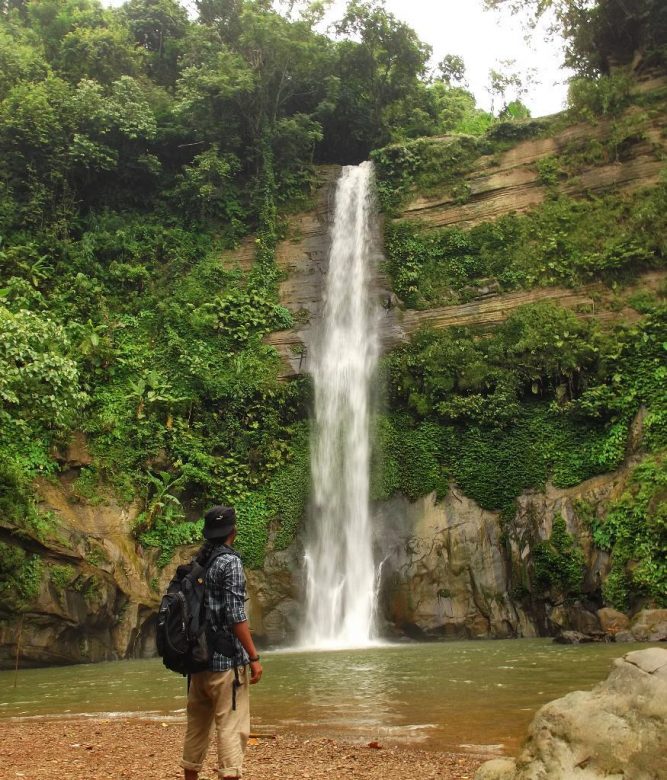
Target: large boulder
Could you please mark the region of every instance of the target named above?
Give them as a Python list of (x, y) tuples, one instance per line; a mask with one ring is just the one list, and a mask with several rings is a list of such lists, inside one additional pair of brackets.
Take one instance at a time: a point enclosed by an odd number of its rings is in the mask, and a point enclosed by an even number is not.
[(664, 777), (664, 758), (667, 753), (667, 649), (650, 648), (629, 653), (615, 662), (615, 667), (607, 679), (589, 692), (575, 692), (547, 704), (538, 711), (530, 727), (528, 739), (519, 758), (514, 762), (506, 760), (489, 762), (481, 767), (475, 776), (476, 780), (563, 780), (605, 778), (637, 780), (657, 780)]
[(667, 609), (649, 609), (640, 611), (634, 618), (630, 629), (634, 640), (642, 642), (648, 642), (667, 641)]
[(630, 620), (628, 616), (619, 611), (609, 607), (605, 607), (597, 611), (597, 616), (602, 629), (606, 633), (613, 636), (619, 632), (627, 630), (630, 624)]

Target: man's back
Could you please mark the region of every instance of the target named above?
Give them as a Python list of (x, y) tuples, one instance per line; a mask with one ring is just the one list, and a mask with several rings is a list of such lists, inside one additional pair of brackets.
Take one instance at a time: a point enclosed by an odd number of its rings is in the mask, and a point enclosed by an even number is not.
[(242, 666), (248, 663), (248, 655), (233, 632), (233, 625), (246, 621), (245, 604), (246, 584), (244, 572), (240, 557), (230, 548), (216, 558), (207, 572), (206, 583), (206, 605), (208, 609), (215, 639), (214, 647), (219, 649), (214, 654), (210, 667), (210, 671), (225, 671), (236, 666)]

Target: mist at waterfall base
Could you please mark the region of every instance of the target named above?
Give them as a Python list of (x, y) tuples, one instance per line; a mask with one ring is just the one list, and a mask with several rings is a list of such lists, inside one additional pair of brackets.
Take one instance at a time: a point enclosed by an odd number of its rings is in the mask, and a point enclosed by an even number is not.
[(369, 497), (371, 386), (378, 359), (378, 311), (371, 294), (373, 248), (377, 215), (374, 198), (372, 163), (366, 162), (358, 166), (345, 166), (337, 183), (328, 270), (324, 292), (323, 313), (312, 359), (315, 405), (312, 438), (312, 510), (305, 554), (306, 580), (305, 617), (298, 645), (312, 649), (338, 649), (372, 646), (375, 642), (375, 615), (377, 600), (377, 576), (373, 553)]

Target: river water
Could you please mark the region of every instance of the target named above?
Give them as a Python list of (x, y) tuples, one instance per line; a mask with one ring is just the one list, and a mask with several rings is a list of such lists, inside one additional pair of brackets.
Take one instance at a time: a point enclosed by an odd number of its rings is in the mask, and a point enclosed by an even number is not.
[[(542, 704), (573, 690), (587, 690), (606, 677), (615, 658), (639, 647), (631, 644), (559, 646), (546, 639), (394, 645), (353, 651), (321, 652), (271, 652), (263, 654), (264, 678), (252, 691), (253, 730), (263, 733), (287, 732), (346, 738), (364, 742), (379, 739), (382, 743), (467, 752), (482, 749), (511, 754), (518, 750), (534, 713)], [(19, 671), (17, 688), (13, 688), (14, 672), (0, 672), (0, 717), (100, 715), (107, 717), (141, 714), (160, 719), (184, 719), (185, 687), (183, 679), (165, 670), (158, 659)]]

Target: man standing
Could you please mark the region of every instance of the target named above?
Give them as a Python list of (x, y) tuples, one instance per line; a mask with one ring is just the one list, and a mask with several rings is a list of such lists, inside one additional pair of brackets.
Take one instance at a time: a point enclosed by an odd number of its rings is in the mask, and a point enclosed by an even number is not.
[(225, 549), (215, 558), (206, 575), (206, 606), (209, 611), (211, 625), (214, 630), (214, 653), (208, 670), (191, 675), (187, 705), (187, 725), (182, 764), (185, 771), (185, 780), (196, 780), (206, 756), (212, 724), (216, 726), (219, 777), (225, 779), (242, 777), (242, 764), (250, 729), (249, 700), (249, 685), (260, 681), (262, 670), (249, 628), (244, 608), (245, 596), (245, 576), (240, 558), (232, 547), (237, 532), (235, 511), (232, 507), (216, 506), (207, 511), (204, 518), (203, 535), (206, 541), (197, 558), (203, 565), (221, 544)]

